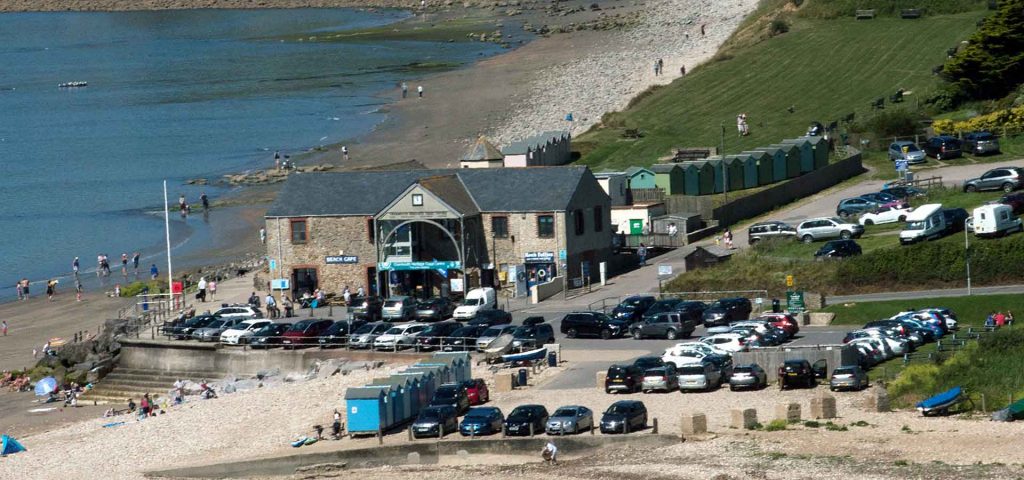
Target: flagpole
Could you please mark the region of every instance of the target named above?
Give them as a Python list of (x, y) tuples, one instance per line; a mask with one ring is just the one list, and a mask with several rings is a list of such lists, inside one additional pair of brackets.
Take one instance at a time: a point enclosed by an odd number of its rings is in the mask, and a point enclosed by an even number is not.
[(165, 234), (167, 253), (168, 288), (169, 288), (171, 304), (173, 304), (174, 297), (172, 283), (173, 275), (171, 257), (171, 247), (169, 231), (169, 212), (167, 192), (167, 183), (165, 179), (163, 182), (164, 203), (165, 209)]

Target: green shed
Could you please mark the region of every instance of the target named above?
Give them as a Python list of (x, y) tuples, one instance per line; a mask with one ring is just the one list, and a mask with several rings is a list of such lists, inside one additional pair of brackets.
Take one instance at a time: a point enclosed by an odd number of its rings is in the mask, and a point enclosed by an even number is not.
[(828, 165), (829, 161), (829, 143), (823, 136), (813, 136), (811, 137), (804, 137), (811, 143), (814, 154), (814, 165), (815, 169), (819, 169)]
[(685, 175), (682, 168), (679, 164), (671, 163), (654, 164), (650, 170), (654, 172), (656, 186), (662, 189), (666, 195), (680, 194), (684, 193)]
[(786, 175), (787, 178), (793, 178), (798, 176), (801, 174), (800, 155), (800, 150), (796, 145), (780, 143), (781, 144), (772, 144), (771, 147), (775, 147), (780, 149), (785, 153)]
[(713, 193), (714, 189), (714, 172), (711, 164), (707, 161), (691, 161), (679, 163), (684, 172), (685, 186), (684, 194), (693, 196), (706, 195)]
[(772, 169), (774, 163), (771, 155), (763, 151), (748, 151), (742, 153), (749, 155), (752, 161), (756, 164), (758, 185), (766, 185), (774, 182)]
[(781, 148), (765, 147), (755, 149), (755, 151), (762, 151), (768, 154), (772, 159), (772, 173), (773, 183), (787, 179), (786, 158), (786, 153)]
[(735, 191), (745, 189), (745, 178), (746, 174), (745, 169), (745, 163), (736, 157), (730, 155), (724, 157), (722, 161), (725, 167), (727, 173), (728, 191)]
[(742, 163), (743, 169), (743, 188), (754, 188), (758, 186), (758, 177), (757, 162), (750, 154), (740, 152), (740, 154), (728, 155), (726, 158)]
[(634, 189), (652, 189), (656, 187), (655, 180), (655, 174), (649, 169), (641, 167), (630, 167), (625, 171), (629, 184), (629, 188)]
[(794, 139), (787, 139), (782, 141), (783, 144), (790, 144), (798, 146), (800, 157), (800, 167), (801, 173), (807, 173), (815, 170), (813, 145), (804, 137), (800, 138)]
[(722, 193), (724, 184), (724, 167), (721, 160), (722, 160), (720, 156), (713, 156), (708, 157), (707, 161), (710, 166), (713, 173), (712, 188), (712, 193)]

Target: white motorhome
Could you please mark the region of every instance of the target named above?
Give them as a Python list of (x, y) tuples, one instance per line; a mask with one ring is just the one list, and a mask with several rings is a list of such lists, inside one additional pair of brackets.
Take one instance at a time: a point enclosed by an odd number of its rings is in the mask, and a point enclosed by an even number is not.
[(456, 319), (472, 319), (480, 310), (489, 310), (494, 308), (496, 304), (496, 293), (493, 288), (487, 287), (470, 290), (466, 295), (464, 303), (455, 309), (453, 316)]
[(1021, 219), (1014, 215), (1011, 206), (1003, 204), (991, 204), (978, 207), (973, 212), (973, 227), (975, 235), (982, 237), (991, 237), (1004, 235), (1010, 233), (1022, 231), (1022, 224)]
[(923, 241), (936, 239), (942, 236), (946, 228), (945, 220), (941, 204), (927, 204), (919, 207), (909, 214), (906, 219), (907, 223), (903, 230), (899, 234), (901, 244), (905, 245)]

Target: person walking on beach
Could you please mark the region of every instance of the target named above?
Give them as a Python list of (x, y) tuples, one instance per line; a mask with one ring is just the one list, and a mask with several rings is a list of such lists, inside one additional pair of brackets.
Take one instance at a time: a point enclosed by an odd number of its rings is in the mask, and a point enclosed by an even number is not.
[(705, 29), (706, 25), (707, 24), (701, 24), (700, 31), (701, 29), (701, 35), (704, 36), (706, 31)]
[(211, 301), (215, 300), (217, 284), (215, 279), (211, 279), (207, 284), (207, 292), (209, 295)]
[(204, 193), (206, 192), (201, 192), (200, 199), (200, 201), (204, 211), (207, 211), (209, 208), (209, 201), (208, 196)]
[(121, 257), (122, 269), (122, 276), (127, 279), (128, 273), (128, 263), (129, 259), (127, 253), (122, 253)]
[(58, 282), (56, 279), (52, 279), (47, 282), (47, 288), (46, 292), (49, 301), (53, 301), (53, 297), (55, 293), (55, 289)]
[(20, 282), (22, 286), (23, 300), (28, 300), (30, 297), (30, 283), (27, 278), (23, 278)]
[(423, 98), (424, 91), (424, 87), (422, 85), (418, 85), (417, 90), (418, 96), (419, 98)]
[(261, 244), (266, 244), (266, 229), (262, 226), (259, 230), (259, 237)]
[(5, 318), (4, 320), (0, 321), (0, 334), (5, 337), (8, 336), (8, 324)]
[(17, 297), (19, 301), (25, 299), (25, 296), (22, 283), (20, 279), (16, 284)]
[(664, 62), (662, 58), (660, 58), (657, 60), (659, 76), (660, 75), (664, 73)]
[(401, 85), (401, 94), (403, 99), (406, 99), (408, 94), (408, 86), (406, 82), (402, 82)]
[(349, 152), (347, 146), (342, 146), (341, 150), (342, 152), (343, 157), (343, 161), (348, 161), (349, 159)]
[(140, 253), (138, 252), (134, 252), (132, 257), (132, 261), (134, 272), (137, 278), (138, 273), (140, 258)]
[(72, 265), (72, 270), (74, 275), (77, 277), (78, 273), (79, 273), (80, 267), (79, 257), (75, 256)]
[(80, 302), (82, 299), (83, 290), (83, 286), (81, 281), (76, 275), (75, 279), (76, 297), (76, 301)]
[(659, 71), (659, 65), (657, 59), (654, 63), (654, 70), (655, 76), (658, 76), (660, 72)]
[(186, 208), (187, 202), (184, 194), (180, 194), (179, 197), (179, 208), (183, 213)]
[(197, 285), (198, 289), (196, 298), (203, 302), (207, 301), (206, 300), (206, 295), (207, 283), (205, 277), (201, 277)]
[(159, 274), (159, 271), (155, 263), (153, 264), (152, 264), (150, 269), (151, 279), (156, 280)]

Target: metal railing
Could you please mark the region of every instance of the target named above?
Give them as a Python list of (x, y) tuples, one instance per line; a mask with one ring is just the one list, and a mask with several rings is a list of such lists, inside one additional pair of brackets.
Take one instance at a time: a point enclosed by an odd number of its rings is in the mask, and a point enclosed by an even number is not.
[[(252, 343), (252, 336), (241, 336), (237, 343), (228, 343), (218, 336), (206, 342), (188, 335), (181, 339), (182, 334), (169, 331), (159, 331), (156, 335), (172, 340), (241, 348), (242, 350), (275, 348), (292, 349), (317, 348), (321, 349), (336, 348), (351, 350), (362, 350), (417, 354), (427, 352), (438, 352), (447, 351), (477, 353), (486, 353), (477, 348), (478, 337), (457, 337), (447, 336), (413, 337), (417, 340), (413, 344), (405, 343), (381, 346), (372, 341), (368, 343), (353, 343), (350, 337), (362, 335), (353, 333), (333, 336), (293, 337), (281, 335), (259, 337), (269, 340), (265, 343)], [(511, 347), (507, 353), (520, 353), (540, 347), (530, 344)], [(462, 344), (444, 344), (451, 340), (461, 340)], [(425, 337), (433, 341), (426, 344), (418, 342)], [(283, 343), (289, 341), (297, 343)]]

